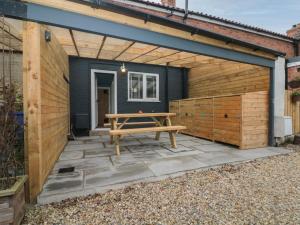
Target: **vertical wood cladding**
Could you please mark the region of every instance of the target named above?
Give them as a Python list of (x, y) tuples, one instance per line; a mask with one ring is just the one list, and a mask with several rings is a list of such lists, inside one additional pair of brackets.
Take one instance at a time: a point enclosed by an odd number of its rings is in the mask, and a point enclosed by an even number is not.
[(69, 131), (69, 86), (67, 82), (69, 75), (69, 69), (68, 56), (58, 42), (53, 34), (51, 36), (51, 41), (46, 42), (44, 37), (47, 27), (31, 22), (25, 22), (23, 36), (23, 55), (24, 73), (23, 77), (24, 83), (24, 101), (25, 121), (27, 125), (27, 129), (25, 129), (25, 139), (27, 167), (27, 172), (29, 176), (29, 187), (30, 199), (33, 200), (42, 189), (44, 183), (55, 162), (59, 156), (67, 142), (67, 135)]
[(300, 102), (292, 102), (292, 93), (298, 91), (296, 90), (286, 90), (285, 95), (285, 116), (291, 116), (293, 121), (292, 123), (293, 125), (293, 133), (295, 134), (300, 133)]
[(178, 115), (174, 118), (173, 123), (177, 125), (184, 125), (188, 128), (183, 132), (191, 135), (238, 146), (242, 149), (257, 148), (267, 146), (268, 142), (268, 91), (262, 91), (243, 94), (224, 96), (219, 96), (196, 98), (173, 101), (170, 102), (170, 112), (174, 112)]

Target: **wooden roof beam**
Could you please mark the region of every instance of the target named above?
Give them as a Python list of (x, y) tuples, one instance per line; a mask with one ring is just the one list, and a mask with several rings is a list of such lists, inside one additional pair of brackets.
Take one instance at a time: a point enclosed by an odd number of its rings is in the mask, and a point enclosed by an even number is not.
[(107, 36), (104, 36), (101, 43), (97, 54), (96, 59), (99, 59), (99, 57), (104, 46), (105, 42), (107, 38)]
[(73, 30), (69, 29), (69, 32), (71, 36), (73, 44), (76, 50), (78, 56), (80, 57), (80, 55), (76, 42), (74, 37)]
[(192, 55), (194, 56), (190, 56), (183, 58), (178, 59), (171, 61), (166, 62), (170, 64), (181, 60), (191, 59), (190, 58), (196, 57), (196, 55)]
[(177, 52), (169, 54), (169, 55), (162, 56), (155, 59), (153, 59), (148, 61), (142, 62), (144, 63), (148, 63), (161, 59), (169, 57), (177, 54), (181, 52), (179, 51), (177, 51)]
[(116, 56), (111, 60), (116, 60), (118, 58), (130, 48), (137, 42), (132, 41), (134, 42), (132, 42), (123, 50)]
[(131, 62), (135, 60), (148, 54), (160, 48), (161, 47), (157, 46), (152, 49), (142, 54), (135, 57), (128, 61)]

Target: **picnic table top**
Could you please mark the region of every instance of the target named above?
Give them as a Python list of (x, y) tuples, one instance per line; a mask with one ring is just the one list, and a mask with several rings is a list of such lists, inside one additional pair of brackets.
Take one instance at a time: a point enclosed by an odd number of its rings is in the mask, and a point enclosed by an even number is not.
[(114, 119), (117, 118), (137, 118), (154, 117), (169, 117), (176, 116), (176, 113), (131, 113), (125, 114), (126, 113), (122, 114), (105, 114), (106, 118)]

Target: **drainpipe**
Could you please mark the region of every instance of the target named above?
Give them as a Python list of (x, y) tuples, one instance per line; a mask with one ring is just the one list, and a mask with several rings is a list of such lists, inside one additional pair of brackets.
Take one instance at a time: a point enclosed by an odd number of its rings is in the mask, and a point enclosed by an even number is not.
[(287, 63), (288, 65), (288, 61), (286, 58), (285, 63), (285, 90), (288, 90), (288, 81), (289, 83), (288, 74), (288, 68)]
[(274, 119), (275, 121), (274, 114), (274, 85), (275, 87), (274, 78), (274, 68), (271, 68), (270, 71), (270, 82), (269, 99), (269, 136), (268, 140), (269, 146), (275, 146), (274, 128)]
[(300, 40), (298, 39), (294, 39), (293, 44), (294, 44), (294, 48), (295, 56), (299, 56), (299, 48)]
[(184, 22), (187, 18), (189, 13), (188, 6), (188, 0), (185, 0), (185, 11), (183, 19)]

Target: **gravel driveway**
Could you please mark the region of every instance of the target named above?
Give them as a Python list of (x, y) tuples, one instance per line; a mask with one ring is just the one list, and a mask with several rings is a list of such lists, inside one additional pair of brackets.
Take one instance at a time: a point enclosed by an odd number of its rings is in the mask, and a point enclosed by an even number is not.
[(198, 172), (194, 172), (183, 176), (158, 182), (138, 184), (122, 189), (92, 196), (67, 200), (61, 203), (42, 206), (36, 206), (27, 210), (24, 224), (58, 224), (277, 224), (300, 224), (300, 152), (295, 152), (288, 155), (277, 156), (234, 166), (226, 165), (221, 168)]

